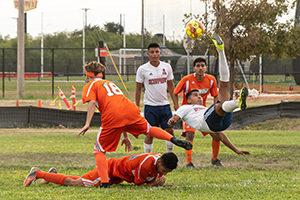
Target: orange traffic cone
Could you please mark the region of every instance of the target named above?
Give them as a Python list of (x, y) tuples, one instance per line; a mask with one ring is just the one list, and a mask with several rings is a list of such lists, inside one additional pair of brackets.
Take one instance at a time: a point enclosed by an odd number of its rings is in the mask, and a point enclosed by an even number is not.
[(20, 106), (19, 101), (20, 100), (17, 100), (16, 105), (18, 108)]
[(41, 102), (39, 99), (38, 103), (38, 107), (42, 107)]
[(28, 80), (28, 78), (29, 77), (25, 76), (25, 80)]

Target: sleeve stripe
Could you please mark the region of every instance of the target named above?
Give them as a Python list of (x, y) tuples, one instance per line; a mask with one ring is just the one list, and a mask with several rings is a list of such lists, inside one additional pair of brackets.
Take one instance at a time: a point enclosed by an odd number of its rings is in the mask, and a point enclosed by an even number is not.
[(94, 80), (89, 87), (87, 92), (86, 97), (90, 96), (89, 95), (89, 93), (94, 83), (98, 81), (99, 80)]

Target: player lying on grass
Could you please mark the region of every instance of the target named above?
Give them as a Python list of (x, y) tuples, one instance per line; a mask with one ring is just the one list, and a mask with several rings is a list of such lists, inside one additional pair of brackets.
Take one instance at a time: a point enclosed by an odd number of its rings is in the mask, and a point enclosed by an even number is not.
[(250, 154), (248, 151), (238, 150), (229, 140), (225, 134), (221, 132), (227, 129), (230, 125), (232, 121), (233, 110), (240, 108), (241, 110), (245, 110), (247, 106), (246, 101), (248, 94), (248, 90), (246, 87), (242, 88), (240, 95), (239, 101), (234, 100), (230, 100), (229, 85), (229, 71), (228, 66), (226, 60), (224, 49), (224, 44), (219, 36), (215, 35), (212, 39), (217, 49), (219, 57), (219, 62), (220, 84), (219, 90), (218, 101), (208, 108), (202, 105), (203, 101), (201, 95), (198, 90), (192, 90), (186, 94), (186, 98), (189, 105), (183, 105), (177, 110), (172, 118), (170, 118), (168, 122), (169, 126), (173, 126), (181, 119), (185, 121), (189, 126), (197, 130), (204, 132), (215, 133), (223, 143), (237, 154)]
[(105, 69), (105, 66), (97, 62), (91, 62), (83, 66), (89, 82), (83, 87), (82, 98), (83, 103), (88, 102), (87, 116), (85, 125), (81, 130), (77, 136), (84, 135), (89, 128), (95, 111), (95, 107), (100, 111), (102, 124), (99, 130), (94, 147), (94, 155), (96, 160), (96, 164), (100, 178), (101, 178), (103, 187), (107, 188), (109, 187), (108, 170), (105, 153), (115, 151), (118, 145), (122, 132), (128, 132), (137, 137), (142, 134), (159, 139), (169, 141), (178, 146), (188, 149), (192, 149), (192, 144), (188, 141), (179, 139), (174, 137), (170, 134), (158, 127), (151, 127), (149, 123), (140, 115), (139, 108), (125, 96), (119, 88), (111, 81), (101, 79), (103, 73)]
[[(107, 159), (108, 167), (109, 185), (119, 184), (125, 181), (129, 183), (134, 183), (135, 185), (156, 186), (174, 186), (170, 184), (164, 185), (166, 180), (165, 175), (170, 172), (177, 167), (178, 159), (175, 154), (170, 152), (162, 155), (157, 153), (139, 154), (135, 154), (116, 159), (114, 158)], [(101, 179), (99, 176), (96, 168), (88, 172), (80, 177), (78, 176), (60, 174), (53, 168), (51, 168), (52, 172), (44, 172), (39, 169), (35, 167), (32, 167), (28, 175), (24, 181), (23, 187), (29, 187), (36, 180), (40, 178), (45, 179), (41, 182), (47, 183), (50, 182), (66, 186), (84, 186), (88, 187), (97, 186), (101, 185)]]

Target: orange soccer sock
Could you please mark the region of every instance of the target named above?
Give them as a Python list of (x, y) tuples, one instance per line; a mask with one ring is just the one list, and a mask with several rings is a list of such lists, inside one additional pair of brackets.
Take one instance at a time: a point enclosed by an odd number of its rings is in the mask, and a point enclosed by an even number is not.
[(155, 127), (151, 127), (149, 131), (148, 137), (149, 136), (159, 139), (170, 141), (173, 136), (167, 132), (161, 129), (162, 128)]
[(51, 173), (39, 171), (37, 171), (36, 174), (37, 178), (42, 178), (50, 182), (57, 184), (63, 185), (64, 182), (67, 177), (71, 178), (75, 180), (81, 177), (77, 176), (75, 176), (60, 174)]
[(95, 153), (94, 153), (96, 161), (96, 165), (98, 174), (101, 179), (101, 183), (107, 183), (109, 182), (108, 173), (108, 166), (105, 153), (97, 151), (99, 152)]
[[(192, 164), (192, 155), (193, 149), (189, 150), (185, 150), (186, 157), (187, 161), (187, 165), (191, 162)], [(193, 141), (190, 141), (192, 144), (193, 146)]]
[(214, 140), (212, 140), (212, 159), (215, 160), (217, 159), (219, 153), (220, 147), (221, 142), (220, 141), (218, 142)]

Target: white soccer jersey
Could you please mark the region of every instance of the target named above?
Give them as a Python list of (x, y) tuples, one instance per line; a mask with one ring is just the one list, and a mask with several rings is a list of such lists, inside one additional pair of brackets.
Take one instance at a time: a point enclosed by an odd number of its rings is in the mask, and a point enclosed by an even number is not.
[(167, 81), (172, 80), (173, 80), (173, 74), (172, 67), (167, 63), (160, 61), (160, 64), (156, 67), (153, 66), (148, 62), (142, 65), (138, 68), (136, 78), (136, 82), (140, 83), (144, 83), (145, 90), (144, 99), (144, 104), (147, 105), (155, 106), (168, 105), (169, 103), (167, 96)]
[(208, 108), (204, 106), (200, 105), (184, 105), (180, 107), (179, 107), (177, 111), (176, 110), (175, 115), (177, 115), (187, 124), (191, 127), (197, 130), (204, 132), (214, 132), (210, 130), (204, 118), (204, 114), (205, 112)]

